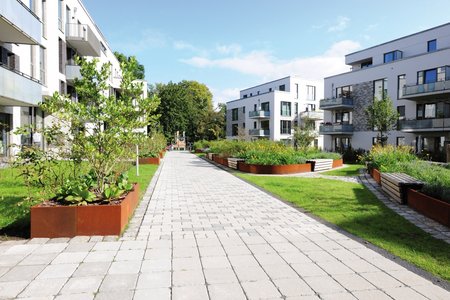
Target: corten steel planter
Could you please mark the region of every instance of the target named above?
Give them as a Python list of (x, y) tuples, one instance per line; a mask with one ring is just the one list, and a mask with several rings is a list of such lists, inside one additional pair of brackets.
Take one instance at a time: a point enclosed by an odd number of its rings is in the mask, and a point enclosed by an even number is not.
[(213, 158), (214, 162), (215, 162), (224, 166), (228, 166), (228, 162), (227, 158), (221, 157), (217, 155), (214, 155)]
[(161, 160), (164, 156), (166, 151), (164, 150), (163, 150), (159, 152), (159, 157)]
[(380, 185), (381, 185), (381, 172), (378, 170), (373, 168), (370, 170), (370, 174), (373, 179)]
[(139, 164), (148, 164), (159, 165), (160, 163), (160, 157), (145, 157), (143, 158), (139, 158)]
[(450, 228), (450, 204), (440, 200), (434, 198), (424, 194), (412, 189), (408, 189), (407, 194), (407, 204), (412, 208), (418, 212)]
[(31, 207), (31, 238), (43, 238), (72, 237), (79, 235), (89, 236), (94, 235), (120, 235), (124, 229), (138, 204), (139, 200), (139, 184), (134, 184), (133, 190), (129, 192), (125, 198), (119, 204), (107, 205), (67, 206), (35, 206)]
[(332, 168), (335, 168), (343, 166), (343, 159), (336, 159), (338, 160), (333, 160), (333, 163)]
[(238, 166), (238, 170), (244, 172), (252, 173), (257, 174), (290, 174), (295, 173), (312, 172), (312, 164), (308, 163), (304, 164), (277, 165), (261, 165), (247, 164), (239, 161)]

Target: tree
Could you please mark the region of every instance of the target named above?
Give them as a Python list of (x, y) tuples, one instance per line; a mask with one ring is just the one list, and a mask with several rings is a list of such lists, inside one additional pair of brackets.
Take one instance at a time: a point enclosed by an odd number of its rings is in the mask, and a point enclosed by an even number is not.
[(114, 54), (119, 61), (122, 69), (124, 68), (123, 64), (127, 65), (132, 66), (132, 69), (130, 70), (132, 74), (133, 80), (139, 79), (142, 80), (145, 78), (145, 69), (144, 65), (140, 64), (137, 60), (135, 56), (127, 56), (121, 53), (116, 51)]
[(315, 131), (314, 126), (315, 125), (314, 120), (309, 119), (305, 119), (301, 126), (294, 128), (294, 133), (293, 138), (294, 142), (294, 146), (296, 150), (301, 149), (305, 149), (311, 146), (311, 145), (317, 137), (317, 135)]
[(379, 100), (380, 99), (375, 98), (373, 104), (368, 107), (365, 111), (368, 119), (368, 125), (379, 133), (377, 137), (378, 142), (383, 146), (387, 145), (386, 144), (389, 132), (396, 128), (398, 118), (399, 114), (394, 108), (392, 101), (388, 96), (383, 96), (383, 99)]

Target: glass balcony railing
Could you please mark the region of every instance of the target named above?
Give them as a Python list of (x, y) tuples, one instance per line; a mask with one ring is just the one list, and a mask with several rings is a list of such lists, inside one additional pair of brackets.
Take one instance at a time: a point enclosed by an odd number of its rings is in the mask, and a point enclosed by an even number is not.
[(354, 129), (352, 124), (324, 124), (319, 126), (319, 133), (322, 134), (331, 134), (329, 135), (338, 134), (352, 134)]
[(325, 110), (329, 110), (339, 108), (345, 108), (352, 109), (353, 107), (353, 99), (350, 95), (345, 97), (333, 98), (324, 99), (320, 100), (320, 104), (319, 105), (320, 109)]
[(323, 119), (324, 115), (323, 111), (305, 111), (300, 113), (300, 118), (304, 119), (321, 120)]
[(269, 136), (270, 134), (270, 130), (266, 129), (250, 129), (249, 131), (249, 135), (254, 136)]
[(403, 98), (405, 98), (417, 96), (423, 96), (423, 95), (428, 93), (445, 92), (450, 93), (450, 80), (445, 80), (447, 81), (438, 81), (436, 82), (423, 84), (407, 86), (403, 87)]
[(249, 114), (249, 118), (270, 118), (270, 111), (261, 110), (257, 110), (255, 111), (250, 111)]
[(399, 120), (399, 129), (402, 131), (440, 131), (444, 130), (446, 131), (450, 130), (450, 118), (436, 118), (436, 119), (406, 120)]

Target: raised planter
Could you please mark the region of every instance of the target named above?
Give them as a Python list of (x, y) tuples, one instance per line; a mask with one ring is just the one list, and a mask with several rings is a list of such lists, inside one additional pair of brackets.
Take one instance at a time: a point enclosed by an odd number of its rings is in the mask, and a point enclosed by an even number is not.
[(412, 208), (418, 212), (450, 228), (450, 204), (440, 200), (434, 198), (419, 192), (413, 189), (408, 189), (407, 194), (407, 204)]
[(243, 162), (238, 162), (238, 170), (244, 172), (252, 173), (257, 174), (290, 174), (295, 173), (312, 172), (312, 166), (310, 163), (302, 164), (278, 165), (261, 165), (247, 164)]
[(221, 157), (217, 155), (214, 155), (213, 158), (214, 162), (215, 162), (224, 166), (228, 167), (228, 162), (227, 158)]
[(159, 157), (161, 160), (164, 156), (166, 151), (164, 150), (163, 150), (159, 152)]
[(343, 159), (336, 159), (338, 160), (333, 160), (332, 168), (342, 167), (343, 165)]
[(381, 172), (379, 170), (372, 168), (370, 170), (370, 174), (373, 179), (380, 185), (381, 185)]
[(145, 157), (143, 158), (139, 158), (139, 164), (148, 164), (159, 165), (160, 163), (160, 157)]
[(70, 206), (41, 206), (39, 205), (31, 207), (31, 238), (38, 238), (43, 237), (47, 238), (68, 237), (73, 237), (79, 235), (89, 236), (94, 235), (120, 235), (124, 229), (138, 204), (139, 200), (139, 185), (135, 184), (133, 190), (127, 194), (125, 198), (118, 204), (106, 205)]

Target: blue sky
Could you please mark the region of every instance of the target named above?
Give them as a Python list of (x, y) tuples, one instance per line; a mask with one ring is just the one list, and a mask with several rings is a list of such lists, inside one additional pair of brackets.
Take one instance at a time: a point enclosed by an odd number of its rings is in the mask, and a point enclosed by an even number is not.
[(146, 78), (149, 83), (188, 80), (196, 80), (206, 84), (213, 93), (215, 102), (224, 102), (238, 98), (240, 89), (290, 75), (298, 75), (310, 79), (318, 79), (349, 70), (344, 63), (345, 54), (425, 29), (450, 22), (450, 0), (414, 1), (317, 0), (313, 1), (295, 0), (218, 0), (82, 0), (113, 49), (129, 55), (135, 55), (146, 68)]

